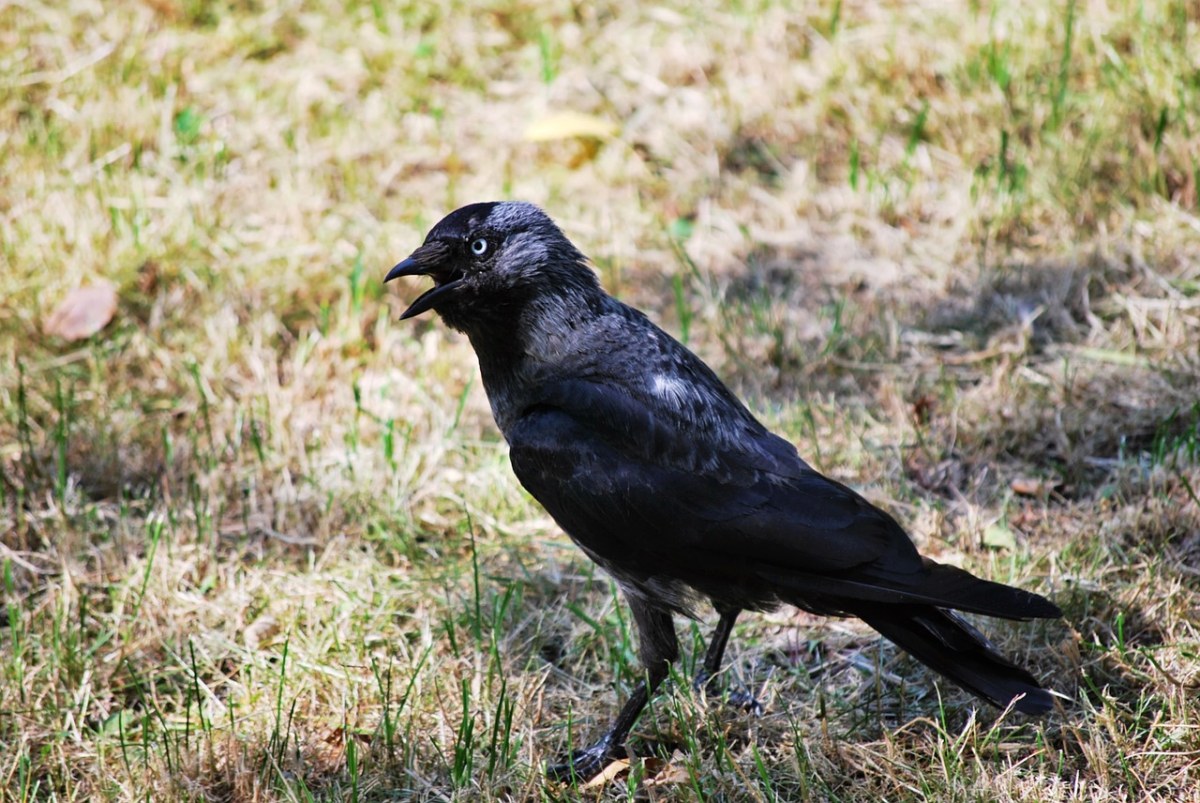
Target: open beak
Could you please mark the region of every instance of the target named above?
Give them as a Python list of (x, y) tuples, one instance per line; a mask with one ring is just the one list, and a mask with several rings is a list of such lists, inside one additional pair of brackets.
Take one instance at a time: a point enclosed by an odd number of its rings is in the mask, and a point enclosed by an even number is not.
[(417, 298), (400, 316), (400, 320), (412, 318), (432, 308), (440, 298), (456, 289), (462, 283), (462, 275), (454, 276), (446, 273), (440, 257), (445, 256), (439, 252), (430, 253), (431, 249), (427, 245), (417, 249), (413, 255), (394, 266), (385, 277), (384, 284), (400, 277), (430, 275), (434, 278), (435, 285)]
[(426, 271), (419, 262), (411, 257), (409, 257), (396, 265), (389, 271), (383, 282), (386, 283), (403, 276), (424, 275)]

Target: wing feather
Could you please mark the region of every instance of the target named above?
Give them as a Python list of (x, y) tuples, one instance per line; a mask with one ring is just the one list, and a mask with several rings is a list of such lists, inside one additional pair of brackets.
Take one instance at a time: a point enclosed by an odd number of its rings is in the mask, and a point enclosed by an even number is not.
[(921, 574), (923, 562), (897, 523), (850, 489), (815, 472), (800, 459), (791, 446), (759, 426), (721, 437), (664, 419), (631, 395), (579, 380), (552, 386), (540, 402), (527, 409), (509, 433), (510, 456), (517, 477), (574, 539), (603, 563), (644, 567), (646, 574), (670, 574), (699, 589), (739, 583), (774, 596), (779, 576), (820, 589), (839, 578), (845, 587), (849, 575), (868, 567), (875, 568), (852, 586), (887, 581), (887, 575)]

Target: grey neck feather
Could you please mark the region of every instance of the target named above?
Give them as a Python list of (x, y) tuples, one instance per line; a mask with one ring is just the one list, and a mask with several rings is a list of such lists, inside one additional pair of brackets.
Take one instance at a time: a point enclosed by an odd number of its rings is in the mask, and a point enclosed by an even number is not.
[(503, 326), (471, 326), (466, 332), (478, 357), (482, 379), (498, 426), (504, 433), (524, 408), (535, 401), (531, 395), (541, 384), (567, 372), (587, 371), (589, 362), (606, 353), (605, 343), (598, 335), (600, 319), (619, 304), (595, 284), (591, 287), (577, 286), (535, 295), (514, 318), (507, 320)]

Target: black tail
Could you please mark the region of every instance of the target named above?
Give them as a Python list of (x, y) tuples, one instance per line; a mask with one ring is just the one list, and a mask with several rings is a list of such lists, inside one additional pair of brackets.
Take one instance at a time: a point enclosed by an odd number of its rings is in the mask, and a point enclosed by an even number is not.
[(937, 607), (916, 604), (874, 605), (868, 604), (848, 610), (920, 661), (979, 697), (1003, 709), (1019, 695), (1025, 696), (1012, 704), (1016, 710), (1029, 714), (1044, 714), (1053, 708), (1053, 698), (1031, 674), (1002, 656), (982, 634), (957, 614)]
[(923, 559), (917, 570), (907, 565), (904, 571), (891, 570), (887, 565), (866, 567), (839, 574), (810, 574), (794, 570), (757, 569), (757, 575), (774, 588), (779, 598), (806, 609), (826, 613), (843, 611), (857, 615), (854, 601), (862, 606), (906, 605), (945, 608), (1009, 619), (1057, 618), (1062, 615), (1060, 609), (1048, 599), (1032, 592), (979, 578), (959, 568)]

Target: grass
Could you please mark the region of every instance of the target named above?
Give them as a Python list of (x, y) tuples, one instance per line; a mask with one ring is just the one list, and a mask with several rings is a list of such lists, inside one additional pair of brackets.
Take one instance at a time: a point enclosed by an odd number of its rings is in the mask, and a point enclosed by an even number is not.
[[(1200, 18), (1188, 3), (935, 4), (763, 2), (674, 5), (268, 3), (173, 0), (28, 2), (0, 5), (0, 792), (3, 800), (1187, 800), (1200, 784), (1200, 413), (1200, 113)], [(517, 485), (483, 397), (469, 345), (432, 321), (395, 321), (416, 287), (382, 288), (380, 278), (449, 209), (501, 196), (541, 202), (596, 264), (607, 287), (682, 336), (814, 463), (896, 513), (932, 557), (1053, 596), (1067, 612), (1062, 623), (982, 624), (1003, 648), (1066, 696), (1061, 711), (1039, 722), (980, 708), (859, 625), (780, 610), (739, 624), (729, 670), (768, 704), (758, 719), (694, 697), (682, 675), (638, 724), (631, 770), (579, 790), (545, 782), (537, 768), (601, 729), (638, 677), (634, 633), (616, 592)], [(44, 333), (42, 323), (71, 289), (101, 278), (119, 287), (118, 315), (100, 334), (69, 344)], [(558, 111), (582, 112), (620, 126), (616, 137), (525, 141), (524, 126)], [(690, 663), (710, 625), (680, 624)]]

